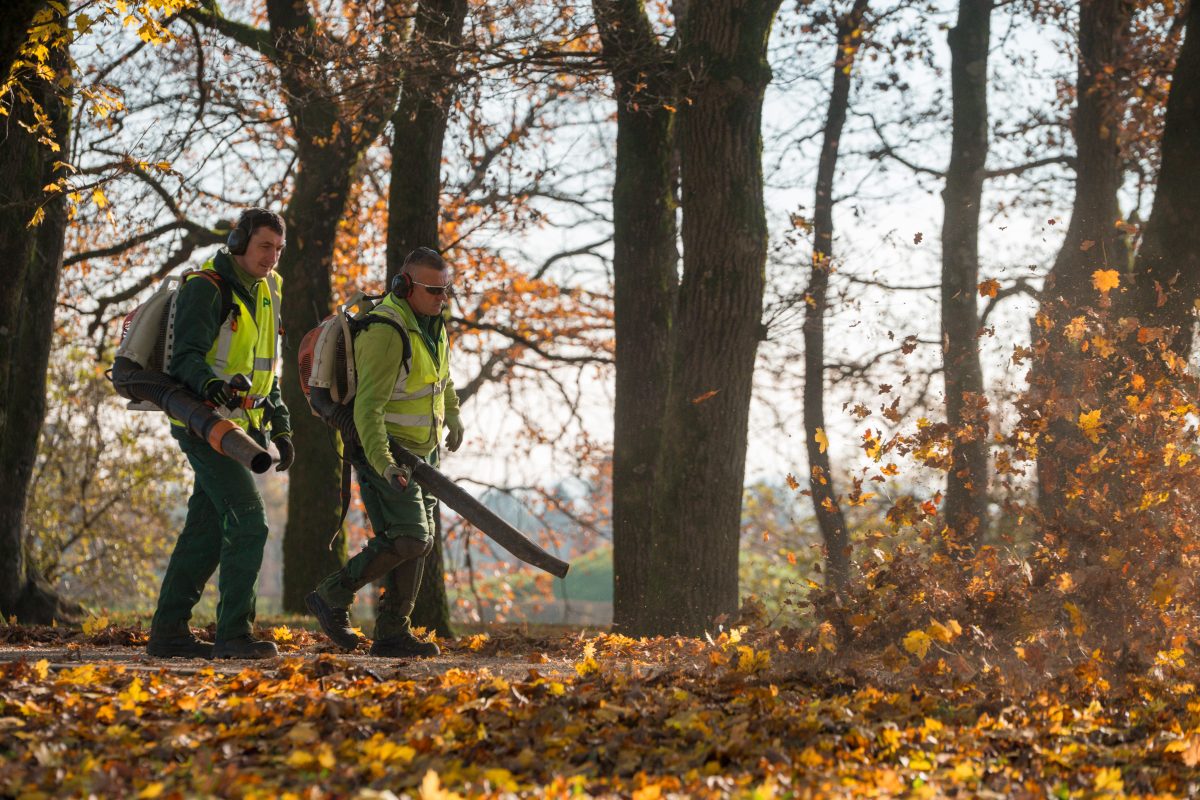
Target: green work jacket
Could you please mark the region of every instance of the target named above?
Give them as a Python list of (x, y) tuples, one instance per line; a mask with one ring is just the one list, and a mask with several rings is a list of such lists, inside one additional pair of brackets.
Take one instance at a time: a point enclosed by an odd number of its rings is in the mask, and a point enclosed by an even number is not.
[(175, 300), (174, 342), (167, 372), (199, 395), (203, 395), (205, 386), (214, 379), (228, 380), (238, 373), (250, 377), (250, 397), (267, 402), (255, 408), (221, 409), (220, 413), (243, 428), (263, 428), (269, 422), (272, 439), (291, 433), (290, 414), (282, 401), (276, 372), (280, 350), (280, 317), (281, 279), (276, 271), (247, 287), (239, 277), (231, 256), (223, 249), (200, 268), (218, 274), (232, 289), (234, 312), (226, 319), (221, 319), (221, 292), (214, 283), (194, 274), (184, 280)]
[(424, 318), (424, 327), (406, 300), (389, 293), (370, 313), (391, 318), (408, 332), (412, 354), (410, 367), (405, 371), (403, 360), (404, 346), (399, 333), (388, 324), (373, 324), (356, 336), (354, 344), (357, 384), (354, 402), (354, 420), (368, 463), (381, 475), (394, 461), (388, 447), (389, 435), (407, 449), (424, 458), (438, 447), (445, 418), (459, 413), (458, 399), (450, 376), (448, 339), (442, 318)]

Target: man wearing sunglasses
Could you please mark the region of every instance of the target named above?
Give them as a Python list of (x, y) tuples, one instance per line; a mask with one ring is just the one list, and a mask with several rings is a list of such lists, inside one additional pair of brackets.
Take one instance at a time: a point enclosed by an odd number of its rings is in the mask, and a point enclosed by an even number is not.
[[(409, 624), (427, 556), (432, 549), (437, 500), (411, 480), (411, 469), (397, 464), (390, 447), (400, 445), (436, 467), (443, 425), (447, 431), (446, 447), (453, 452), (462, 444), (463, 432), (458, 400), (450, 377), (448, 341), (442, 314), (450, 292), (450, 270), (440, 255), (429, 248), (418, 248), (407, 256), (386, 297), (371, 313), (384, 316), (391, 324), (370, 325), (354, 338), (354, 353), (358, 378), (353, 417), (362, 448), (349, 455), (357, 471), (362, 499), (375, 535), (343, 568), (326, 577), (306, 599), (306, 604), (334, 644), (351, 651), (362, 641), (350, 624), (348, 611), (357, 590), (381, 578), (385, 589), (378, 605), (371, 655), (387, 657), (433, 656), (440, 652), (436, 644), (416, 639)], [(406, 330), (412, 359), (405, 364), (405, 341), (399, 330)]]

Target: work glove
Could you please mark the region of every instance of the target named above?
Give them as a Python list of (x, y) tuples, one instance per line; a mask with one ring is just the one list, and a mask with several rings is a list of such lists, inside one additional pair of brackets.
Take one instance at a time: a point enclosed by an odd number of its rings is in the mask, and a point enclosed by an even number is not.
[(383, 477), (394, 488), (398, 491), (403, 491), (407, 489), (412, 473), (412, 468), (406, 465), (397, 466), (395, 465), (388, 465), (385, 469)]
[(219, 408), (228, 406), (234, 398), (232, 387), (224, 381), (219, 378), (213, 378), (203, 387), (203, 396), (206, 401)]
[(464, 433), (464, 428), (459, 415), (451, 415), (446, 417), (445, 423), (448, 429), (448, 433), (446, 443), (448, 449), (452, 452), (457, 451), (462, 444)]
[(279, 459), (276, 468), (276, 472), (286, 472), (294, 462), (295, 458), (295, 448), (293, 443), (291, 433), (277, 436), (273, 441), (279, 453)]

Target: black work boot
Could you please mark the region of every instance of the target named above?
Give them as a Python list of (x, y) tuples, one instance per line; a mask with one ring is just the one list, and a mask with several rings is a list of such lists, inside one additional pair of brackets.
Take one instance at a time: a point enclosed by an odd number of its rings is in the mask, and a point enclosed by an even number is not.
[(214, 645), (200, 640), (193, 634), (188, 626), (185, 624), (166, 628), (156, 628), (152, 627), (147, 646), (147, 655), (158, 658), (196, 658), (213, 659)]
[(274, 642), (254, 639), (251, 635), (246, 634), (227, 640), (217, 639), (214, 649), (213, 657), (220, 659), (232, 658), (241, 659), (263, 659), (277, 657), (278, 649)]
[(356, 649), (365, 639), (353, 630), (350, 624), (348, 609), (333, 607), (322, 598), (316, 590), (308, 594), (305, 599), (306, 607), (316, 618), (326, 636), (337, 646), (348, 651)]
[(370, 655), (378, 657), (396, 658), (429, 657), (440, 655), (441, 650), (436, 643), (423, 641), (417, 638), (409, 630), (373, 642), (370, 651)]

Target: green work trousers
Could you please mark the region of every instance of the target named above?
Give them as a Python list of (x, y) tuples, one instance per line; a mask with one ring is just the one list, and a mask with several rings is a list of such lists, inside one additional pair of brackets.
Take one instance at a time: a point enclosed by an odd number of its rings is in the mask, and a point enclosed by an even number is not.
[[(353, 602), (355, 593), (351, 587), (359, 582), (369, 564), (384, 552), (392, 549), (391, 541), (398, 537), (409, 537), (424, 542), (431, 541), (435, 531), (434, 520), (438, 501), (419, 486), (415, 480), (411, 480), (405, 490), (399, 492), (367, 463), (360, 450), (352, 460), (357, 474), (361, 496), (374, 534), (361, 551), (349, 560), (344, 568), (330, 575), (319, 584), (317, 590), (324, 600), (333, 607), (346, 608)], [(422, 577), (424, 557), (397, 564), (380, 579), (384, 590), (377, 606), (375, 640), (385, 639), (409, 630), (409, 620)], [(435, 468), (438, 463), (438, 451), (434, 450), (425, 460)]]
[[(264, 505), (249, 469), (230, 458), (218, 453), (205, 442), (182, 429), (172, 427), (172, 432), (195, 473), (195, 481), (184, 526), (177, 540), (164, 577), (152, 625), (156, 630), (171, 631), (186, 626), (208, 580), (219, 567), (216, 639), (228, 640), (251, 633), (255, 617), (256, 585), (268, 532)], [(251, 429), (251, 437), (266, 446), (261, 432)]]

